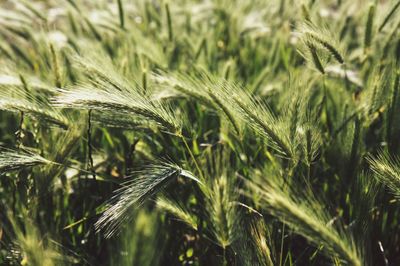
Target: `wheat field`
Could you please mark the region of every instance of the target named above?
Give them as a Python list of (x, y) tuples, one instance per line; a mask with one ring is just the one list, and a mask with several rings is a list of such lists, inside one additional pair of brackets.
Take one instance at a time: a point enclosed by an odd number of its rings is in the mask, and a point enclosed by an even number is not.
[(400, 0), (135, 0), (0, 0), (0, 265), (136, 265), (140, 266), (167, 265), (266, 265), (350, 265), (355, 266), (400, 265)]

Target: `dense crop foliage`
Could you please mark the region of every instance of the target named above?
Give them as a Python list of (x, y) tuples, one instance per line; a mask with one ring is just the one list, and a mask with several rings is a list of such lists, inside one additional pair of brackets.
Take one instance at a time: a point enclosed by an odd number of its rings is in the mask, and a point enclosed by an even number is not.
[(400, 265), (400, 65), (400, 1), (280, 0), (136, 0), (40, 0), (1, 0), (0, 8), (0, 265), (367, 265)]

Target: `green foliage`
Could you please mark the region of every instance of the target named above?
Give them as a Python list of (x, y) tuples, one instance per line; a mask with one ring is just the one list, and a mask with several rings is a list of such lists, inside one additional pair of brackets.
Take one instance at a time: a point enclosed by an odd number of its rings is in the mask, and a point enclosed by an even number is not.
[(2, 148), (0, 151), (0, 169), (3, 173), (7, 171), (18, 170), (23, 168), (43, 164), (47, 164), (51, 162), (38, 155), (31, 152), (22, 150), (20, 151), (15, 151), (10, 149)]
[(400, 240), (400, 161), (399, 82), (400, 78), (399, 1), (361, 1), (227, 0), (201, 1), (187, 0), (99, 1), (77, 0), (16, 1), (4, 0), (0, 5), (0, 265), (369, 265), (398, 265)]
[(368, 159), (372, 169), (376, 175), (379, 181), (386, 185), (390, 188), (392, 192), (398, 196), (400, 195), (400, 170), (399, 166), (400, 164), (398, 158), (392, 158), (386, 153), (382, 152), (376, 157), (369, 157)]
[(297, 233), (302, 235), (318, 246), (322, 246), (331, 257), (338, 257), (351, 265), (364, 265), (353, 239), (345, 234), (343, 228), (336, 229), (332, 227), (333, 220), (326, 214), (320, 200), (316, 200), (310, 192), (296, 191), (302, 186), (293, 183), (294, 189), (283, 189), (276, 180), (270, 180), (271, 178), (265, 181), (269, 184), (266, 188), (256, 184), (250, 184), (253, 191), (261, 196), (261, 207), (265, 203), (265, 208), (273, 215), (292, 228)]
[(174, 165), (167, 164), (165, 165), (155, 166), (149, 167), (143, 171), (142, 177), (137, 177), (132, 180), (127, 181), (121, 184), (122, 186), (120, 189), (116, 190), (114, 195), (108, 204), (110, 206), (104, 212), (96, 224), (96, 227), (100, 229), (105, 229), (106, 233), (105, 232), (106, 237), (112, 236), (123, 221), (129, 220), (129, 212), (131, 208), (141, 204), (147, 199), (159, 191), (174, 179), (180, 176), (186, 177), (200, 182), (200, 181), (187, 172)]

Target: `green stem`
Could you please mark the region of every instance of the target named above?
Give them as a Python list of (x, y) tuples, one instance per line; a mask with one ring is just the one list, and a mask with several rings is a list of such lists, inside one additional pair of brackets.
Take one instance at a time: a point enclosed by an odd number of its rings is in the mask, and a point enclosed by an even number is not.
[(195, 157), (188, 144), (186, 140), (182, 134), (178, 134), (178, 135), (182, 140), (185, 146), (189, 153), (189, 154), (193, 161), (197, 170), (199, 173), (199, 174), (204, 181), (204, 176)]
[(282, 265), (283, 258), (283, 254), (284, 240), (285, 224), (283, 224), (282, 227), (282, 235), (281, 240), (280, 255), (280, 266)]
[(120, 25), (121, 29), (124, 29), (125, 27), (125, 22), (124, 11), (123, 7), (122, 0), (118, 0), (118, 8), (120, 21)]
[(88, 127), (87, 131), (88, 139), (88, 148), (89, 166), (92, 173), (93, 179), (96, 180), (96, 173), (94, 169), (94, 166), (92, 152), (91, 134), (92, 129), (91, 122), (91, 111), (93, 110), (89, 110), (88, 115)]
[(169, 41), (172, 41), (173, 39), (173, 38), (172, 21), (170, 12), (169, 5), (168, 3), (165, 4), (166, 14), (167, 19), (168, 33)]

